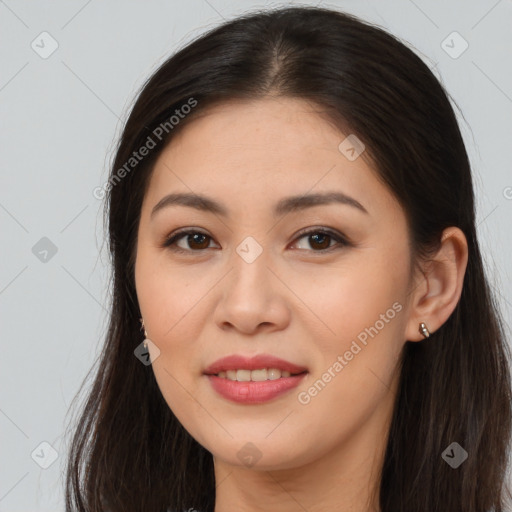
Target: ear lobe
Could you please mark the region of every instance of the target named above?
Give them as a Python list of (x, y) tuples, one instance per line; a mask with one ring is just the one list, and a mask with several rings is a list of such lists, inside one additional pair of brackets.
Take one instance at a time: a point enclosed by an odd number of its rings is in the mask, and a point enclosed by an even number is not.
[(421, 322), (425, 323), (431, 334), (440, 328), (450, 316), (459, 302), (462, 291), (463, 281), (467, 265), (468, 255), (467, 241), (463, 231), (456, 227), (449, 227), (444, 230), (441, 239), (441, 246), (438, 251), (426, 265), (420, 282), (416, 284), (410, 304), (410, 313), (406, 331), (406, 340), (413, 341), (421, 341), (425, 339), (419, 328)]

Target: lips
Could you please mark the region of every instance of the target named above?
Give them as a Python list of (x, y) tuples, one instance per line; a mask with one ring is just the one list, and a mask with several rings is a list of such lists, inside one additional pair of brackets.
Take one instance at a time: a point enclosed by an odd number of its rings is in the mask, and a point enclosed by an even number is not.
[(222, 358), (209, 365), (204, 371), (204, 375), (217, 375), (221, 372), (225, 372), (229, 370), (245, 370), (276, 369), (290, 373), (291, 375), (295, 375), (307, 372), (307, 368), (295, 364), (277, 357), (265, 354), (260, 354), (249, 358), (241, 355), (233, 355)]
[[(297, 387), (306, 376), (308, 372), (307, 368), (295, 364), (277, 357), (265, 354), (260, 354), (249, 358), (239, 355), (233, 355), (219, 359), (205, 369), (204, 373), (213, 389), (218, 395), (232, 402), (249, 405), (262, 404), (273, 400)], [(232, 379), (236, 374), (236, 380)]]

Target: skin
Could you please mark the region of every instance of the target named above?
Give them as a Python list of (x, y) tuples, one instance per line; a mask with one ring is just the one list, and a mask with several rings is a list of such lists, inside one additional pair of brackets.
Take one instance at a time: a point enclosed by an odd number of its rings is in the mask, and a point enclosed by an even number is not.
[[(213, 454), (217, 489), (215, 512), (240, 511), (377, 511), (379, 478), (398, 381), (397, 364), (405, 341), (423, 341), (418, 322), (425, 322), (432, 333), (448, 319), (460, 297), (467, 260), (467, 243), (462, 231), (453, 227), (444, 231), (442, 246), (432, 263), (412, 276), (405, 214), (391, 192), (378, 180), (365, 153), (352, 162), (337, 148), (346, 136), (321, 117), (310, 103), (291, 98), (267, 98), (253, 101), (225, 103), (212, 109), (180, 130), (158, 158), (141, 211), (135, 272), (137, 294), (149, 339), (155, 376), (166, 402), (190, 434)], [(202, 371), (218, 358), (235, 353), (250, 356), (261, 353), (272, 354), (308, 368), (308, 373), (298, 387), (267, 403), (254, 405), (232, 403), (215, 393)], [(283, 197), (331, 190), (344, 192), (361, 203), (369, 214), (344, 204), (321, 205), (275, 218), (270, 210)], [(374, 325), (396, 302), (403, 307), (364, 346), (306, 405), (298, 400), (348, 349), (361, 332)], [(164, 208), (151, 218), (151, 209), (170, 192), (192, 192), (213, 198), (230, 211), (228, 217), (179, 205)], [(182, 255), (162, 246), (165, 237), (181, 228), (195, 228), (211, 238), (182, 237), (177, 243), (186, 252)], [(345, 246), (334, 239), (316, 240), (296, 233), (306, 228), (332, 228), (352, 242)], [(250, 264), (235, 251), (248, 235), (254, 238), (264, 251)], [(261, 458), (251, 467), (236, 455), (250, 441)]]

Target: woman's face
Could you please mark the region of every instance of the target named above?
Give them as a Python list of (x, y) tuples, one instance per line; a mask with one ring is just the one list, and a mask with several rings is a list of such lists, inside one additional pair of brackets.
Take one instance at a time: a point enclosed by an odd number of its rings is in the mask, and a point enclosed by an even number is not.
[[(141, 211), (135, 272), (137, 295), (150, 341), (155, 376), (166, 402), (189, 433), (222, 463), (283, 470), (310, 463), (328, 454), (351, 452), (355, 457), (370, 456), (376, 439), (384, 440), (396, 392), (398, 359), (407, 335), (410, 259), (406, 219), (398, 203), (373, 172), (347, 138), (316, 113), (311, 105), (300, 100), (283, 98), (224, 104), (213, 109), (181, 130), (157, 160)], [(247, 358), (262, 354), (294, 364), (288, 378), (283, 362), (259, 360), (252, 365), (254, 370), (279, 369), (283, 371), (250, 371), (251, 365), (235, 360), (229, 373), (224, 363), (210, 371), (221, 376), (205, 375), (214, 362), (233, 354)], [(209, 200), (199, 204), (191, 199), (170, 202), (151, 212), (169, 194), (204, 196)], [(352, 199), (326, 202), (308, 196), (329, 194)], [(194, 233), (178, 237), (172, 246), (163, 246), (170, 235), (185, 229)], [(212, 201), (220, 208), (214, 212), (207, 208)]]

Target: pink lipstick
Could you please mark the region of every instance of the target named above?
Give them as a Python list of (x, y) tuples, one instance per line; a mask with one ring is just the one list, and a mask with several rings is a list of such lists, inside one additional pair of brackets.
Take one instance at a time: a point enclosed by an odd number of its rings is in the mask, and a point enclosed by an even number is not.
[(268, 354), (261, 354), (251, 357), (246, 357), (239, 355), (228, 356), (218, 360), (206, 368), (204, 372), (213, 388), (219, 395), (231, 401), (239, 403), (254, 404), (267, 402), (279, 396), (296, 387), (308, 372), (306, 368)]

